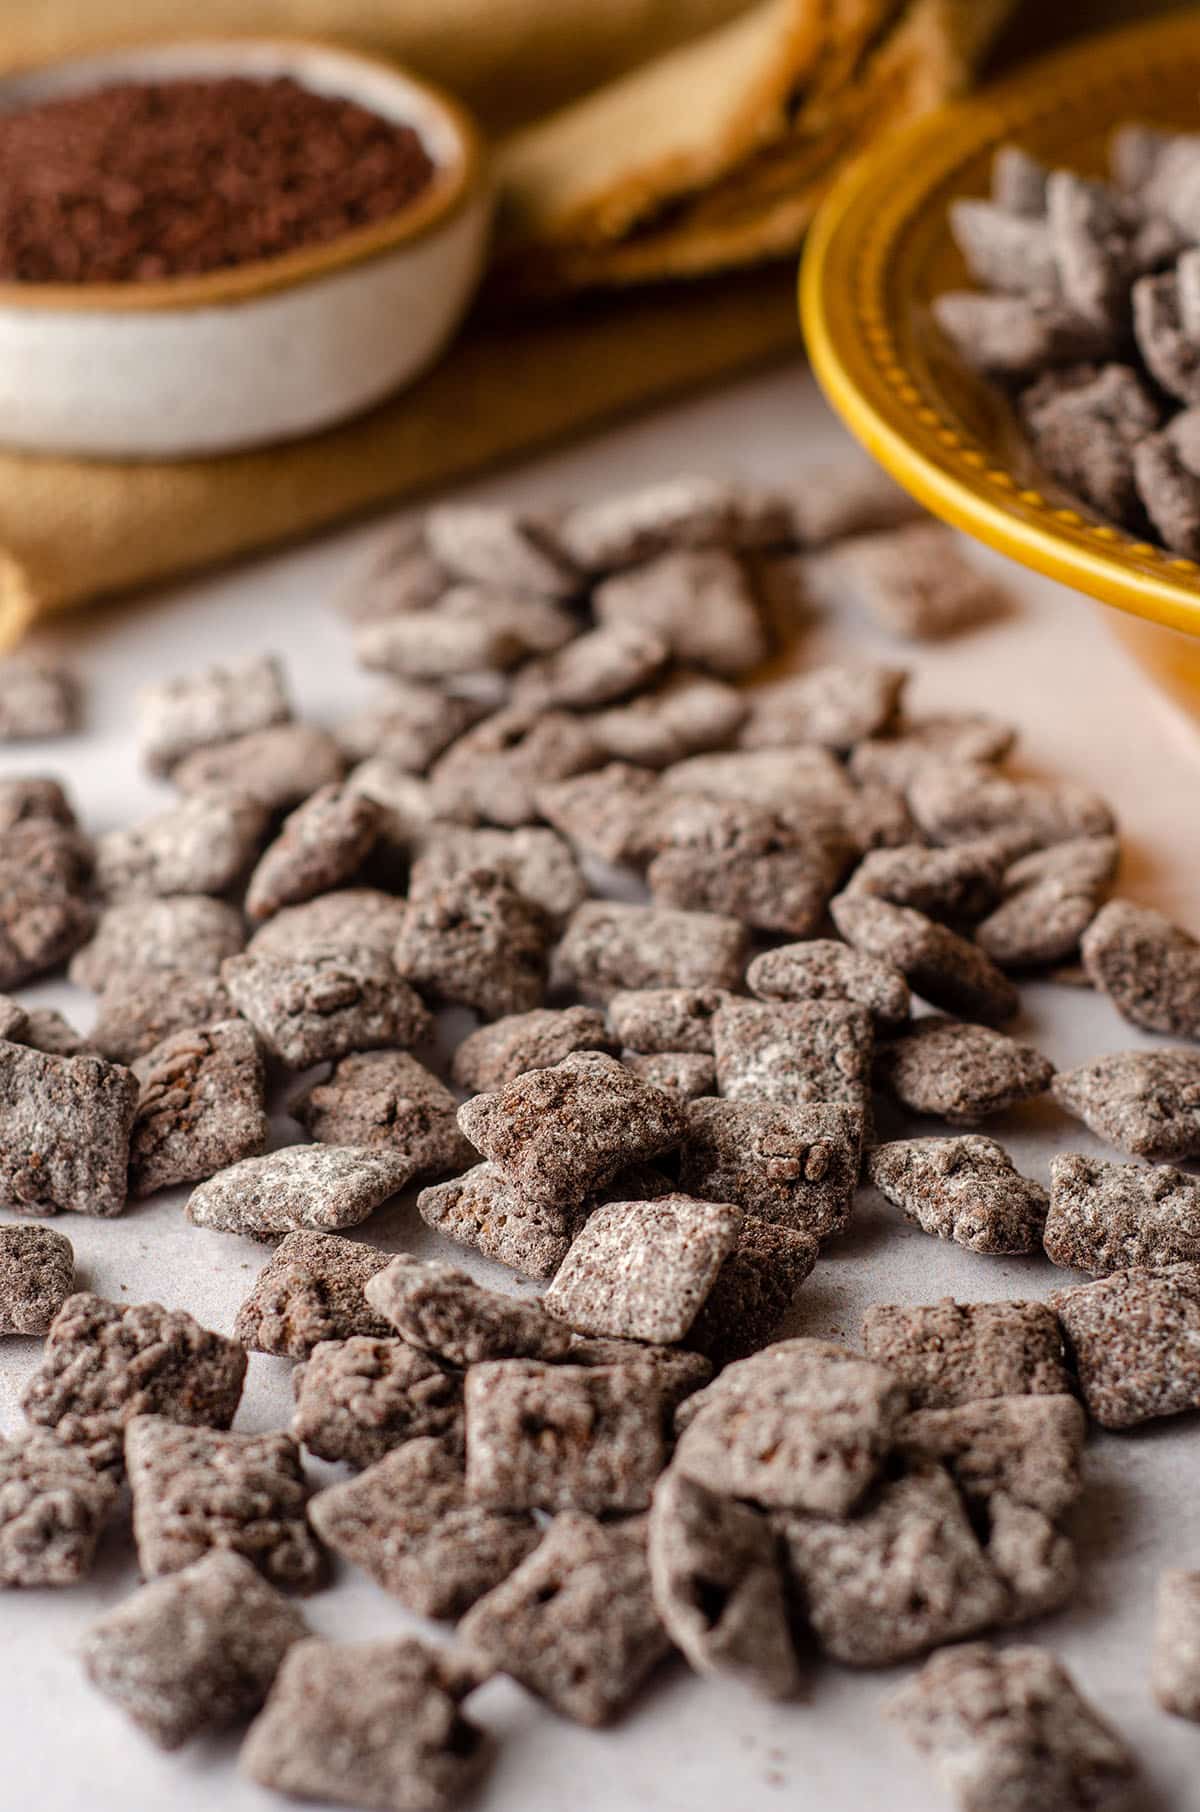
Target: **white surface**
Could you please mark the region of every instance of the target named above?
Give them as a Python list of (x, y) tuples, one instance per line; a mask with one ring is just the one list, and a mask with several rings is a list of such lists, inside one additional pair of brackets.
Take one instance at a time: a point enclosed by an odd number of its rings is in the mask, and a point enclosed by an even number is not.
[[(570, 1726), (505, 1681), (487, 1687), (472, 1708), (499, 1739), (496, 1766), (472, 1806), (484, 1812), (757, 1812), (796, 1807), (847, 1812), (886, 1802), (890, 1812), (931, 1812), (943, 1802), (922, 1766), (879, 1721), (877, 1706), (898, 1673), (856, 1675), (814, 1660), (803, 1702), (774, 1707), (668, 1664), (617, 1728), (597, 1734)], [(1126, 890), (1200, 928), (1200, 849), (1195, 834), (1200, 742), (1129, 666), (1086, 601), (1008, 568), (1019, 606), (1009, 621), (945, 648), (911, 652), (916, 708), (975, 705), (1015, 718), (1022, 730), (1022, 766), (1087, 779), (1112, 797), (1126, 830)], [(128, 821), (170, 796), (138, 772), (131, 736), (132, 697), (137, 685), (226, 655), (276, 647), (286, 656), (301, 712), (332, 723), (375, 689), (352, 666), (345, 627), (322, 607), (373, 531), (361, 530), (157, 599), (88, 613), (57, 633), (88, 674), (92, 719), (84, 738), (32, 754), (0, 753), (0, 773), (50, 769), (68, 780), (92, 829)], [(1200, 1730), (1154, 1708), (1146, 1682), (1153, 1583), (1164, 1564), (1200, 1566), (1199, 1431), (1194, 1416), (1089, 1443), (1086, 1497), (1073, 1520), (1082, 1568), (1074, 1606), (1015, 1634), (1058, 1652), (1138, 1750), (1153, 1812), (1192, 1812), (1200, 1803)], [(75, 1591), (7, 1594), (0, 1609), (0, 1809), (45, 1812), (261, 1812), (282, 1802), (237, 1777), (233, 1738), (162, 1757), (83, 1681), (70, 1649), (91, 1617), (132, 1591), (138, 1576), (122, 1534), (107, 1540), (95, 1578)], [(536, 501), (589, 496), (683, 469), (729, 470), (782, 481), (844, 445), (806, 374), (799, 370), (747, 382), (468, 489), (471, 496)], [(854, 1338), (870, 1301), (1039, 1296), (1071, 1278), (1042, 1260), (986, 1259), (925, 1236), (864, 1190), (849, 1235), (829, 1247), (799, 1298), (788, 1331)], [(76, 1243), (82, 1284), (121, 1300), (161, 1299), (224, 1331), (267, 1253), (260, 1245), (186, 1225), (174, 1191), (107, 1223), (67, 1215), (56, 1222)], [(1104, 1001), (1071, 987), (1031, 986), (1021, 1030), (1062, 1064), (1143, 1042)], [(415, 1623), (361, 1575), (339, 1568), (334, 1586), (305, 1604), (316, 1631), (334, 1638), (381, 1635)], [(1099, 1147), (1054, 1108), (1040, 1104), (987, 1125), (1043, 1180), (1055, 1149)], [(278, 1427), (289, 1415), (288, 1363), (254, 1355), (238, 1427)], [(372, 1244), (463, 1254), (424, 1230), (410, 1205), (392, 1205), (359, 1231)], [(18, 1393), (38, 1354), (37, 1342), (7, 1341), (0, 1353), (0, 1427), (16, 1424)], [(86, 1026), (90, 1002), (63, 984), (28, 989), (28, 999), (60, 1005)], [(833, 639), (822, 629), (799, 642), (799, 659), (814, 661)], [(894, 657), (897, 648), (866, 631), (857, 646)]]

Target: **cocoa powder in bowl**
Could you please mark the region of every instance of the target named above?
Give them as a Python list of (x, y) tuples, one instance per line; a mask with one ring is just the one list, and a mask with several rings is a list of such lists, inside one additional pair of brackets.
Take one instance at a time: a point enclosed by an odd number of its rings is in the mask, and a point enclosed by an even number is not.
[(398, 212), (430, 185), (435, 164), (413, 126), (385, 118), (346, 98), (312, 92), (288, 77), (265, 80), (222, 77), (154, 82), (123, 82), (0, 114), (0, 280), (80, 283), (142, 281), (214, 271), (327, 242)]

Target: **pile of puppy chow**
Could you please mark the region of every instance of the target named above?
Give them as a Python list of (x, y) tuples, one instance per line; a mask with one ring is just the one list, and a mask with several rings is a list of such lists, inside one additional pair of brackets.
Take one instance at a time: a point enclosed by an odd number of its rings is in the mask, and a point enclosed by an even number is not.
[[(912, 639), (973, 627), (1005, 604), (958, 548), (874, 472), (813, 472), (786, 495), (692, 477), (537, 518), (498, 508), (443, 506), (387, 542), (341, 604), (362, 663), (389, 676), (378, 702), (332, 731), (294, 718), (282, 667), (269, 655), (152, 686), (141, 706), (141, 752), (177, 795), (154, 819), (87, 838), (59, 784), (39, 775), (0, 781), (0, 985), (12, 989), (60, 967), (98, 999), (89, 1033), (4, 995), (0, 1004), (0, 1333), (46, 1336), (22, 1394), (26, 1426), (0, 1439), (0, 1585), (33, 1588), (78, 1582), (125, 1503), (145, 1584), (83, 1635), (87, 1676), (164, 1748), (249, 1719), (241, 1766), (278, 1791), (390, 1812), (449, 1807), (486, 1768), (490, 1744), (470, 1697), (497, 1672), (587, 1726), (617, 1717), (668, 1653), (776, 1699), (796, 1694), (813, 1650), (853, 1668), (931, 1657), (888, 1706), (967, 1811), (1093, 1812), (1132, 1803), (1134, 1758), (1049, 1654), (983, 1639), (1063, 1607), (1076, 1584), (1067, 1516), (1080, 1494), (1087, 1424), (1118, 1430), (1200, 1407), (1200, 1176), (1171, 1166), (1200, 1154), (1200, 944), (1152, 910), (1109, 896), (1120, 856), (1111, 810), (1084, 785), (1011, 776), (1012, 728), (983, 714), (911, 715), (903, 666), (862, 659), (779, 676), (767, 663), (808, 610), (830, 607)], [(865, 1180), (925, 1233), (986, 1255), (1041, 1252), (1069, 1272), (1047, 1301), (875, 1304), (853, 1343), (781, 1337), (825, 1246), (846, 1230)], [(118, 1218), (129, 1200), (182, 1184), (192, 1224), (276, 1243), (227, 1334), (203, 1328), (187, 1311), (75, 1291), (71, 1242), (44, 1220), (58, 1210)], [(1009, 1031), (1026, 976), (1083, 978), (1129, 1022), (1177, 1042), (1107, 1053), (1065, 1074)], [(292, 1595), (321, 1588), (333, 1555), (451, 1634), (354, 1643), (314, 1638)], [(1165, 1580), (1153, 1685), (1166, 1710), (1200, 1717), (1200, 1574)], [(1060, 1154), (1044, 1189), (980, 1126), (1047, 1094), (1114, 1151)], [(9, 736), (61, 731), (74, 692), (49, 663), (0, 662), (0, 725)], [(295, 1415), (287, 1431), (235, 1432), (249, 1350), (294, 1361)], [(370, 1215), (408, 1189), (448, 1259), (377, 1250)], [(512, 1269), (514, 1292), (486, 1288), (448, 1261), (457, 1243)], [(879, 1141), (874, 1108), (883, 1097), (927, 1121), (920, 1136)], [(268, 1109), (281, 1092), (306, 1141), (271, 1150)], [(301, 1448), (344, 1473), (313, 1493)], [(446, 1063), (434, 1043), (472, 1015)]]

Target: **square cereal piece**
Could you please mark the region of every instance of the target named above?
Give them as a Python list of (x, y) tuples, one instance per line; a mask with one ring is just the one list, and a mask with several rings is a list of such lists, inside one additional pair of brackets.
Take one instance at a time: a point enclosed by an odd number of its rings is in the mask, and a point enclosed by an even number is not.
[(552, 599), (568, 598), (578, 589), (581, 579), (560, 541), (556, 526), (547, 518), (499, 506), (451, 504), (430, 509), (424, 520), (424, 550), (455, 578)]
[(873, 1038), (871, 1016), (862, 1008), (829, 1001), (772, 1004), (736, 1001), (722, 1008), (712, 1021), (719, 1092), (730, 1099), (774, 1102), (788, 1106), (839, 1102), (865, 1112), (868, 1104)]
[(554, 957), (553, 975), (556, 986), (575, 988), (585, 999), (602, 1003), (621, 988), (737, 989), (749, 942), (746, 926), (731, 916), (593, 899), (578, 908), (569, 922)]
[(605, 755), (585, 719), (567, 711), (545, 711), (537, 707), (514, 705), (495, 712), (457, 738), (436, 761), (430, 774), (438, 817), (471, 824), (481, 820), (510, 828), (536, 823), (541, 816), (535, 797), (542, 786), (583, 772), (600, 764)]
[(1082, 936), (1097, 914), (1106, 886), (1116, 872), (1120, 850), (1115, 837), (1095, 837), (1073, 840), (1033, 852), (1011, 864), (1004, 874), (1002, 901), (975, 928), (976, 942), (1002, 967), (1014, 969), (1042, 966), (1071, 959), (1077, 954)]
[(726, 1368), (711, 1385), (689, 1399), (677, 1422), (682, 1426), (674, 1463), (687, 1477), (722, 1495), (750, 1499), (768, 1507), (789, 1508), (834, 1518), (848, 1516), (878, 1476), (908, 1404), (908, 1393), (901, 1381), (884, 1367), (832, 1343), (808, 1339), (782, 1341)]
[(557, 539), (581, 571), (599, 573), (640, 563), (675, 549), (732, 545), (737, 534), (738, 494), (729, 481), (705, 475), (684, 474), (594, 502), (578, 504), (567, 510), (556, 525)]
[(477, 868), (495, 871), (530, 902), (538, 905), (557, 926), (587, 897), (587, 887), (569, 843), (555, 831), (544, 826), (521, 826), (513, 830), (438, 823), (434, 822), (421, 834), (409, 877), (409, 898), (435, 891)]
[(216, 1549), (243, 1554), (273, 1584), (308, 1591), (322, 1582), (322, 1558), (306, 1521), (307, 1488), (296, 1443), (284, 1433), (253, 1435), (182, 1426), (158, 1415), (135, 1416), (126, 1429), (126, 1459), (133, 1506), (133, 1529), (140, 1568), (148, 1580), (179, 1571)]
[(814, 1268), (819, 1248), (815, 1239), (790, 1227), (768, 1223), (748, 1214), (744, 1215), (737, 1245), (726, 1261), (687, 1335), (689, 1346), (721, 1367), (747, 1357), (768, 1344), (791, 1309), (801, 1285)]
[(785, 1585), (775, 1534), (766, 1518), (748, 1506), (709, 1492), (675, 1468), (667, 1469), (656, 1488), (649, 1519), (647, 1548), (655, 1606), (666, 1630), (697, 1674), (740, 1679), (753, 1690), (775, 1700), (794, 1697), (800, 1686), (800, 1668), (789, 1625)]
[(460, 1627), (459, 1637), (467, 1649), (514, 1678), (563, 1715), (591, 1727), (609, 1723), (630, 1700), (671, 1643), (654, 1607), (646, 1552), (646, 1526), (644, 1517), (603, 1524), (586, 1515), (568, 1511), (556, 1516), (540, 1545), (509, 1578), (472, 1608)]
[(503, 1580), (536, 1548), (542, 1534), (531, 1515), (490, 1510), (468, 1499), (461, 1455), (437, 1439), (419, 1438), (380, 1459), (356, 1477), (318, 1493), (310, 1507), (310, 1518), (322, 1541), (340, 1557), (362, 1568), (386, 1591), (420, 1616), (455, 1619)]
[(863, 1122), (859, 1109), (835, 1102), (793, 1106), (769, 1100), (706, 1098), (687, 1105), (685, 1134), (680, 1159), (681, 1187), (707, 1200), (733, 1202), (746, 1214), (818, 1239), (843, 1231), (848, 1221), (858, 1177)]
[(269, 1053), (289, 1068), (299, 1070), (358, 1051), (414, 1045), (429, 1035), (431, 1016), (413, 989), (397, 974), (388, 957), (367, 946), (337, 943), (331, 938), (322, 949), (295, 956), (264, 954), (251, 950), (222, 964), (221, 978), (237, 1010), (249, 1020)]
[(236, 1011), (222, 983), (215, 976), (193, 975), (185, 971), (165, 969), (138, 975), (117, 975), (100, 995), (89, 1041), (97, 1053), (108, 1060), (130, 1066), (175, 1033), (196, 1031), (233, 1018)]
[(1104, 1428), (1123, 1429), (1157, 1417), (1177, 1414), (1200, 1407), (1200, 1263), (1175, 1263), (1156, 1270), (1132, 1266), (1090, 1283), (1053, 1291), (1046, 1301), (1062, 1325), (1084, 1403), (1091, 1417)]
[(580, 710), (602, 707), (637, 692), (656, 679), (667, 663), (671, 652), (664, 636), (636, 623), (620, 622), (601, 626), (576, 637), (559, 650), (526, 662), (512, 684), (513, 703), (546, 709), (565, 708)]
[(246, 1348), (299, 1360), (306, 1359), (319, 1343), (345, 1340), (352, 1336), (388, 1336), (389, 1324), (368, 1305), (362, 1291), (368, 1279), (390, 1262), (390, 1255), (361, 1243), (308, 1229), (287, 1232), (239, 1308), (234, 1323), (234, 1335)]
[(405, 900), (376, 888), (359, 887), (334, 890), (294, 906), (284, 908), (256, 930), (247, 947), (247, 954), (277, 958), (304, 959), (327, 952), (331, 948), (366, 948), (383, 957), (389, 957), (406, 908)]
[(276, 1238), (299, 1228), (327, 1232), (359, 1224), (408, 1182), (411, 1172), (405, 1159), (388, 1151), (311, 1145), (284, 1147), (264, 1156), (245, 1159), (201, 1183), (187, 1199), (186, 1214), (193, 1224), (262, 1239)]
[(1112, 810), (1101, 797), (1085, 787), (1069, 781), (1013, 780), (984, 765), (948, 762), (928, 762), (915, 775), (907, 791), (908, 804), (921, 831), (935, 844), (955, 844), (998, 835), (1012, 837), (1015, 846), (1023, 841), (1026, 851), (1084, 838), (1110, 836), (1116, 829)]
[(80, 1648), (89, 1681), (122, 1709), (147, 1736), (165, 1750), (174, 1750), (200, 1734), (241, 1722), (261, 1706), (289, 1647), (310, 1634), (301, 1613), (259, 1575), (251, 1563), (235, 1552), (215, 1551), (175, 1575), (149, 1582), (89, 1627)]
[(809, 834), (788, 814), (771, 812), (744, 801), (706, 799), (699, 795), (669, 795), (645, 826), (646, 847), (654, 853), (646, 875), (655, 906), (716, 911), (756, 929), (803, 937), (815, 932), (843, 872), (849, 849), (839, 831), (821, 823)]
[(661, 787), (657, 773), (625, 761), (610, 761), (587, 772), (539, 786), (536, 797), (538, 811), (580, 852), (610, 863), (631, 863), (641, 859), (646, 840), (647, 828), (660, 804)]
[(712, 1021), (718, 1010), (736, 997), (721, 988), (655, 988), (639, 990), (618, 990), (608, 1001), (608, 1017), (621, 1044), (641, 1053), (667, 1052), (711, 1055), (713, 1048)]
[(86, 900), (57, 880), (29, 872), (23, 861), (5, 859), (0, 852), (0, 987), (13, 988), (57, 968), (84, 944), (94, 929), (94, 913)]
[(1052, 1263), (1102, 1276), (1128, 1266), (1160, 1267), (1177, 1262), (1200, 1262), (1200, 1177), (1166, 1166), (1122, 1165), (1076, 1153), (1064, 1153), (1052, 1159), (1050, 1203), (1044, 1231), (1044, 1247)]
[(0, 1202), (26, 1213), (49, 1214), (59, 1209), (109, 1217), (120, 1214), (126, 1202), (130, 1138), (138, 1096), (137, 1078), (128, 1070), (94, 1057), (57, 1057), (10, 1043), (0, 1043)]
[(743, 1216), (731, 1204), (702, 1201), (689, 1195), (671, 1194), (652, 1201), (615, 1202), (597, 1208), (586, 1221), (543, 1299), (548, 1312), (586, 1335), (634, 1339), (661, 1344), (680, 1342), (686, 1335), (725, 1262), (736, 1246)]
[(320, 788), (290, 814), (275, 841), (265, 851), (251, 875), (246, 894), (246, 911), (251, 921), (262, 922), (286, 905), (297, 904), (347, 883), (362, 866), (378, 838), (382, 814), (377, 804), (365, 795), (337, 782)]
[(894, 718), (907, 677), (906, 670), (882, 664), (829, 664), (752, 691), (749, 695), (749, 716), (739, 734), (739, 746), (749, 749), (815, 744), (844, 753), (861, 740), (883, 731)]
[(527, 1070), (553, 1067), (573, 1052), (585, 1049), (613, 1054), (618, 1046), (606, 1027), (603, 1013), (594, 1008), (575, 1006), (557, 1010), (539, 1009), (508, 1015), (473, 1032), (457, 1046), (451, 1063), (454, 1083), (472, 1093), (494, 1091)]
[(450, 1812), (484, 1771), (489, 1751), (483, 1731), (460, 1715), (458, 1703), (465, 1685), (454, 1682), (445, 1655), (409, 1638), (346, 1644), (313, 1639), (295, 1644), (286, 1655), (266, 1705), (246, 1736), (238, 1762), (242, 1772), (256, 1783), (292, 1797), (369, 1808), (376, 1812)]
[(1015, 986), (977, 945), (921, 913), (866, 894), (844, 893), (830, 903), (830, 913), (839, 932), (856, 950), (892, 965), (904, 975), (912, 990), (937, 1007), (968, 1019), (996, 1025), (1014, 1016), (1021, 1004)]
[(922, 767), (930, 763), (978, 766), (1003, 760), (1017, 741), (1014, 727), (982, 713), (964, 713), (904, 714), (889, 735), (864, 740), (851, 751), (848, 763), (850, 775), (861, 784), (883, 784), (906, 790)]
[(457, 1100), (431, 1072), (405, 1051), (379, 1050), (343, 1056), (326, 1080), (315, 1084), (290, 1103), (290, 1110), (317, 1143), (394, 1151), (410, 1165), (412, 1174), (439, 1175), (469, 1165), (477, 1154), (456, 1127)]
[(842, 1520), (777, 1510), (772, 1517), (783, 1541), (788, 1571), (813, 1631), (827, 1655), (846, 1666), (884, 1667), (981, 1631), (1005, 1617), (1009, 1595), (981, 1547), (954, 1484), (940, 1467), (926, 1467), (885, 1483), (859, 1515)]
[(896, 1030), (908, 1021), (911, 1003), (909, 986), (903, 975), (888, 962), (866, 955), (834, 939), (812, 939), (767, 950), (753, 960), (745, 974), (749, 990), (763, 1002), (829, 1001), (866, 1008), (879, 1031)]
[(1071, 1393), (1072, 1383), (1063, 1362), (1061, 1334), (1054, 1313), (1043, 1303), (1031, 1301), (957, 1303), (948, 1297), (926, 1307), (875, 1304), (867, 1309), (862, 1326), (863, 1345), (870, 1357), (891, 1368), (909, 1388), (917, 1407), (950, 1407), (980, 1399), (1031, 1394), (1049, 1395)]
[(524, 1358), (476, 1364), (467, 1373), (465, 1396), (468, 1494), (476, 1502), (502, 1510), (584, 1510), (598, 1514), (644, 1510), (667, 1457), (664, 1425), (665, 1387), (652, 1368), (634, 1365), (549, 1364)]
[(568, 1214), (529, 1202), (505, 1178), (496, 1166), (483, 1162), (453, 1179), (423, 1189), (417, 1199), (418, 1211), (425, 1222), (459, 1244), (469, 1246), (528, 1277), (551, 1278), (565, 1256), (572, 1239)]
[(977, 570), (964, 555), (957, 535), (942, 525), (924, 519), (895, 529), (845, 540), (809, 563), (808, 582), (818, 599), (840, 609), (850, 605), (893, 634), (911, 640), (935, 639), (977, 627), (1003, 613), (1008, 599), (995, 581)]
[(917, 1410), (902, 1422), (896, 1438), (897, 1449), (907, 1462), (945, 1464), (970, 1506), (987, 1509), (1001, 1496), (1059, 1519), (1078, 1499), (1082, 1489), (1081, 1463), (1086, 1434), (1086, 1419), (1077, 1398), (1064, 1395), (1000, 1397), (975, 1401), (949, 1408)]
[(334, 736), (315, 724), (296, 722), (267, 727), (209, 748), (199, 749), (179, 762), (170, 773), (173, 786), (186, 795), (215, 791), (237, 792), (247, 795), (272, 814), (293, 809), (318, 789), (342, 780), (346, 764)]
[(865, 895), (925, 914), (929, 918), (959, 925), (973, 923), (989, 911), (999, 898), (1009, 850), (1004, 837), (985, 838), (937, 849), (918, 844), (868, 851), (845, 889), (848, 895)]
[(88, 1456), (37, 1427), (11, 1437), (0, 1436), (0, 1588), (74, 1585), (90, 1571), (100, 1534), (117, 1505), (118, 1489), (112, 1478), (94, 1466)]
[(1042, 1650), (1026, 1646), (998, 1651), (987, 1643), (972, 1643), (939, 1652), (888, 1697), (884, 1714), (929, 1762), (938, 1780), (964, 1812), (1028, 1812), (1053, 1807), (1056, 1812), (1133, 1812), (1137, 1767), (1124, 1742), (1081, 1695), (1063, 1665)]
[(699, 668), (726, 678), (737, 678), (765, 660), (770, 646), (744, 563), (725, 548), (676, 549), (600, 582), (593, 592), (593, 610), (603, 627), (634, 626), (661, 636), (672, 659), (679, 664)]
[(654, 688), (629, 701), (593, 714), (589, 726), (611, 760), (639, 764), (646, 768), (661, 769), (690, 756), (723, 747), (733, 739), (750, 710), (743, 694), (733, 686), (708, 674), (676, 669)]
[(200, 895), (180, 895), (161, 899), (130, 900), (109, 906), (100, 915), (93, 938), (73, 957), (68, 974), (76, 985), (100, 993), (119, 978), (127, 982), (158, 970), (182, 971), (195, 976), (218, 976), (223, 961), (241, 951), (245, 938), (241, 915), (227, 902)]
[(40, 1364), (27, 1383), (20, 1404), (28, 1421), (54, 1431), (62, 1442), (90, 1450), (97, 1465), (120, 1469), (124, 1427), (136, 1415), (151, 1413), (184, 1422), (228, 1428), (240, 1400), (247, 1361), (242, 1345), (204, 1328), (184, 1311), (169, 1311), (155, 1303), (121, 1306), (86, 1291), (69, 1296), (49, 1329)]
[(463, 873), (436, 890), (410, 898), (392, 955), (398, 973), (432, 999), (473, 1008), (490, 1020), (539, 1007), (546, 991), (549, 952), (555, 930), (542, 909), (515, 889), (501, 874), (483, 867)]
[(292, 714), (282, 667), (276, 656), (263, 655), (145, 687), (139, 701), (139, 742), (143, 761), (152, 773), (165, 774), (191, 752), (289, 720)]
[(204, 1179), (244, 1158), (262, 1153), (268, 1141), (269, 1125), (265, 1109), (265, 1079), (263, 1061), (255, 1035), (246, 1021), (232, 1018), (211, 1026), (174, 1034), (133, 1064), (140, 1087), (129, 1152), (131, 1193), (140, 1197), (179, 1183)]
[(109, 900), (155, 896), (219, 894), (230, 888), (251, 865), (268, 827), (267, 809), (256, 799), (238, 791), (196, 792), (169, 810), (134, 825), (108, 831), (96, 841), (95, 880), (102, 894)]
[(1135, 444), (1160, 425), (1161, 407), (1138, 373), (1129, 365), (1109, 363), (1098, 368), (1088, 365), (1046, 374), (1025, 391), (1020, 400), (1020, 414), (1036, 460), (1066, 490), (1110, 520), (1129, 522), (1140, 515), (1134, 470)]
[(491, 614), (477, 608), (469, 613), (444, 611), (440, 606), (428, 611), (407, 613), (359, 624), (352, 633), (355, 657), (361, 667), (409, 682), (443, 682), (480, 675), (505, 673), (519, 663), (527, 651), (523, 638), (507, 623), (494, 620)]
[(1080, 939), (1083, 964), (1094, 985), (1109, 997), (1125, 1019), (1140, 1027), (1178, 1037), (1200, 1040), (1200, 941), (1156, 911), (1121, 900), (1112, 901), (1100, 910)]
[(70, 669), (45, 655), (21, 654), (0, 659), (0, 742), (65, 735), (77, 728), (80, 702), (78, 683)]
[(1043, 1094), (1053, 1084), (1058, 1093), (1053, 1064), (1031, 1045), (993, 1029), (933, 1015), (917, 1020), (907, 1031), (880, 1047), (877, 1071), (880, 1080), (902, 1105), (914, 1113), (937, 1116), (956, 1126), (972, 1126), (987, 1116)]
[(39, 1335), (46, 1333), (63, 1304), (74, 1288), (74, 1252), (69, 1240), (55, 1230), (41, 1225), (0, 1225), (0, 1334)]
[(1151, 1678), (1154, 1697), (1163, 1709), (1175, 1715), (1200, 1722), (1200, 1572), (1170, 1569), (1160, 1575), (1156, 1597), (1156, 1613)]
[(856, 790), (838, 759), (829, 751), (815, 746), (780, 749), (739, 750), (701, 755), (676, 763), (661, 776), (661, 785), (670, 792), (701, 793), (716, 798), (747, 801), (765, 809), (807, 819), (818, 814), (835, 816), (852, 802)]
[(574, 1053), (558, 1065), (519, 1076), (494, 1093), (476, 1096), (459, 1110), (459, 1127), (521, 1194), (537, 1205), (564, 1210), (576, 1206), (629, 1166), (651, 1159), (679, 1145), (685, 1121), (678, 1098), (640, 1079), (613, 1058), (599, 1053)]
[(1040, 1243), (1050, 1200), (1044, 1187), (1019, 1174), (1003, 1147), (990, 1138), (975, 1134), (952, 1138), (904, 1140), (877, 1145), (868, 1155), (867, 1168), (871, 1182), (925, 1232), (983, 1254), (1011, 1254), (1035, 1251)]
[(637, 1075), (649, 1082), (672, 1091), (689, 1100), (711, 1095), (716, 1087), (714, 1061), (711, 1056), (697, 1053), (654, 1052), (644, 1053), (625, 1051), (622, 1060)]
[(1200, 1154), (1200, 1051), (1178, 1048), (1124, 1051), (1104, 1056), (1056, 1076), (1051, 1087), (1056, 1102), (1099, 1137), (1133, 1155), (1155, 1161), (1184, 1159)]
[(457, 1366), (470, 1366), (486, 1360), (516, 1357), (558, 1358), (568, 1352), (569, 1336), (536, 1301), (509, 1296), (484, 1288), (454, 1266), (401, 1253), (368, 1280), (363, 1290), (367, 1300), (411, 1345)]
[(365, 1468), (403, 1444), (429, 1435), (461, 1450), (463, 1441), (462, 1380), (437, 1361), (400, 1339), (357, 1336), (320, 1342), (294, 1371), (292, 1381), (297, 1405), (290, 1432), (317, 1457)]

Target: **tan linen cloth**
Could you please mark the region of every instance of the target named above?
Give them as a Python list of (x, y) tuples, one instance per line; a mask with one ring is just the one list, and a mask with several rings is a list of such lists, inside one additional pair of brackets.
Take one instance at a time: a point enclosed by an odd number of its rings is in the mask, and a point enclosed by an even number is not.
[[(441, 366), (415, 387), (358, 421), (290, 446), (216, 459), (138, 464), (0, 454), (0, 644), (14, 640), (42, 613), (153, 582), (287, 540), (581, 428), (615, 412), (778, 354), (797, 342), (792, 273), (785, 269), (714, 281), (710, 274), (792, 252), (829, 180), (864, 142), (957, 90), (1016, 0), (562, 0), (205, 0), (202, 28), (334, 35), (392, 53), (457, 90), (501, 129), (519, 112), (566, 100), (556, 113), (504, 136), (496, 149), (502, 216), (491, 292)], [(177, 0), (43, 0), (0, 14), (0, 59), (12, 65), (72, 49), (181, 31)], [(570, 292), (653, 283), (621, 300), (580, 303)], [(552, 313), (530, 306), (549, 297), (560, 302)], [(695, 288), (663, 280), (707, 278)]]

